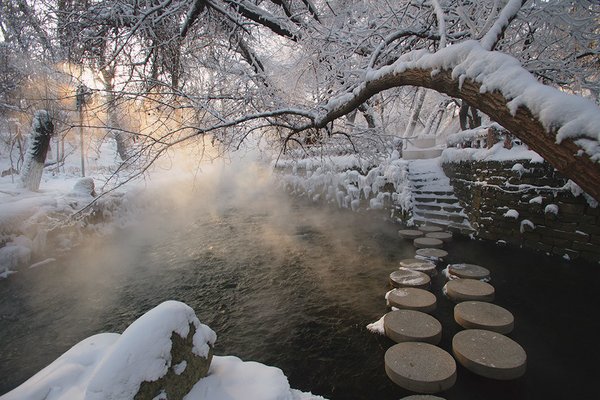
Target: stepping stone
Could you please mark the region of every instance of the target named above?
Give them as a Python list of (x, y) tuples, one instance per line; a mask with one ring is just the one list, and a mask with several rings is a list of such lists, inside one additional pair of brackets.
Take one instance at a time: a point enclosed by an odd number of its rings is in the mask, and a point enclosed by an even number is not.
[(387, 350), (384, 357), (386, 373), (391, 380), (402, 388), (419, 393), (435, 393), (447, 390), (456, 383), (456, 363), (451, 355), (438, 347), (427, 343), (417, 342), (398, 343)]
[(413, 243), (416, 248), (439, 248), (443, 247), (444, 242), (443, 241), (438, 239), (432, 238), (422, 237), (424, 238), (420, 238), (414, 239)]
[(452, 264), (448, 266), (449, 273), (463, 279), (475, 279), (479, 280), (484, 279), (488, 279), (490, 276), (490, 271), (487, 269), (478, 265), (472, 264), (461, 263), (459, 264)]
[(526, 354), (523, 348), (517, 343), (511, 339), (501, 334), (485, 330), (475, 329), (469, 329), (458, 333), (453, 337), (452, 344), (452, 350), (458, 362), (473, 373), (489, 378), (501, 380), (507, 380), (519, 378), (526, 372)]
[(503, 334), (508, 334), (513, 330), (514, 324), (514, 317), (509, 311), (499, 306), (490, 303), (474, 301), (466, 301), (456, 305), (454, 309), (454, 320), (465, 329), (483, 329), (496, 332)]
[(430, 232), (432, 233), (427, 233), (426, 232), (425, 237), (429, 238), (433, 238), (441, 240), (444, 242), (448, 242), (452, 241), (453, 235), (451, 232)]
[(444, 293), (452, 300), (456, 302), (469, 301), (484, 301), (489, 302), (493, 301), (495, 294), (495, 290), (493, 286), (487, 283), (478, 280), (468, 279), (455, 279), (447, 282), (443, 289)]
[(447, 257), (448, 253), (448, 252), (442, 249), (432, 248), (420, 248), (416, 250), (416, 255), (423, 257), (442, 260), (443, 258)]
[(430, 276), (434, 276), (437, 275), (436, 265), (433, 263), (428, 261), (412, 258), (410, 259), (405, 259), (401, 260), (399, 264), (401, 269), (403, 268), (405, 269), (417, 271), (425, 273)]
[(392, 286), (397, 288), (402, 287), (413, 287), (420, 288), (424, 289), (429, 287), (430, 283), (430, 277), (426, 274), (418, 271), (414, 271), (405, 269), (400, 269), (391, 273), (389, 278)]
[(401, 238), (409, 239), (413, 239), (418, 238), (424, 236), (424, 233), (419, 230), (412, 230), (408, 229), (406, 230), (399, 230), (398, 233)]
[(411, 310), (397, 310), (387, 313), (384, 317), (384, 329), (386, 336), (398, 343), (405, 342), (426, 342), (436, 345), (440, 343), (442, 332), (442, 327), (439, 321), (433, 317), (423, 312)]
[(431, 225), (425, 225), (417, 227), (419, 230), (425, 233), (439, 232), (443, 231), (443, 228), (437, 226)]
[(434, 311), (436, 307), (437, 300), (435, 295), (429, 291), (417, 288), (412, 288), (409, 287), (405, 288), (400, 288), (390, 291), (387, 297), (388, 305), (401, 309), (403, 309), (419, 311), (427, 313)]
[(442, 398), (437, 396), (431, 395), (410, 395), (412, 396), (405, 397), (399, 400), (446, 400)]

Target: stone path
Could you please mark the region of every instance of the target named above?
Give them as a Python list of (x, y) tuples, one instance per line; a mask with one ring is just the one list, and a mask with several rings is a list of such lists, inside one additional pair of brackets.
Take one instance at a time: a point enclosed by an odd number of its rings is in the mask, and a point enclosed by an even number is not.
[[(385, 335), (398, 343), (387, 350), (384, 361), (386, 373), (391, 380), (403, 388), (418, 393), (435, 393), (447, 390), (453, 386), (456, 380), (456, 363), (449, 353), (433, 344), (439, 344), (442, 333), (442, 327), (438, 320), (426, 313), (436, 310), (437, 300), (435, 294), (423, 289), (429, 287), (429, 280), (425, 286), (415, 278), (430, 279), (436, 277), (436, 264), (448, 256), (448, 252), (442, 249), (446, 243), (452, 240), (453, 235), (436, 226), (426, 225), (415, 229), (398, 231), (400, 237), (412, 241), (416, 248), (416, 258), (400, 260), (400, 269), (390, 274), (390, 282), (395, 288), (386, 295), (388, 305), (395, 308), (382, 318)], [(509, 311), (499, 306), (489, 303), (494, 300), (495, 288), (484, 280), (490, 280), (490, 270), (476, 264), (459, 263), (446, 266), (449, 280), (442, 290), (450, 300), (458, 303), (454, 308), (454, 318), (457, 324), (467, 329), (453, 336), (452, 351), (457, 361), (464, 367), (474, 373), (489, 378), (503, 380), (519, 378), (526, 371), (526, 353), (522, 347), (504, 334), (510, 333), (514, 326), (514, 317)], [(440, 400), (439, 396), (406, 396), (405, 400)]]

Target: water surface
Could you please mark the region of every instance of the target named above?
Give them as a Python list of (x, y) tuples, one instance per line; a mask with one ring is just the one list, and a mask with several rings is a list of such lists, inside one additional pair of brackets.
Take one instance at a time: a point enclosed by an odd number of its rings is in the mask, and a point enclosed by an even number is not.
[[(393, 342), (364, 328), (387, 312), (383, 297), (388, 288), (387, 277), (401, 259), (415, 256), (413, 246), (397, 237), (398, 226), (384, 220), (382, 215), (356, 213), (290, 200), (282, 208), (264, 199), (243, 205), (225, 202), (216, 206), (198, 207), (176, 218), (164, 213), (100, 241), (93, 240), (52, 264), (35, 270), (25, 270), (0, 282), (0, 394), (13, 389), (83, 338), (101, 332), (120, 332), (147, 310), (168, 299), (182, 300), (195, 310), (200, 320), (218, 333), (215, 354), (232, 355), (282, 368), (292, 387), (334, 399), (397, 399), (410, 394), (393, 384), (384, 374), (383, 355)], [(535, 399), (590, 398), (596, 391), (599, 323), (594, 305), (598, 290), (599, 266), (564, 260), (519, 249), (463, 239), (449, 245), (450, 261), (477, 263), (490, 269), (497, 296), (495, 303), (512, 311), (517, 322), (511, 337), (524, 347), (528, 355), (527, 375), (514, 381), (503, 382), (477, 377), (459, 366), (457, 385), (441, 395), (447, 399)], [(460, 328), (452, 319), (453, 304), (440, 293), (444, 280), (439, 274), (431, 288), (438, 298), (436, 316), (443, 324), (442, 348), (449, 350), (452, 337)]]

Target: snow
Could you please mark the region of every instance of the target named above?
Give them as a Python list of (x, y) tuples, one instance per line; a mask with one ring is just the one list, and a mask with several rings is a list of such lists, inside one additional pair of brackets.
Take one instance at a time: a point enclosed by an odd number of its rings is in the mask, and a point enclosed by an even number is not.
[(545, 215), (550, 213), (556, 215), (558, 214), (559, 208), (556, 204), (547, 204), (544, 210)]
[(381, 318), (374, 322), (367, 325), (366, 327), (370, 332), (382, 335), (385, 335), (384, 322), (385, 315), (381, 317)]
[(86, 399), (113, 399), (132, 398), (138, 390), (140, 385), (143, 381), (154, 381), (164, 376), (171, 365), (171, 335), (173, 331), (184, 338), (188, 335), (191, 323), (196, 329), (193, 339), (193, 353), (199, 356), (207, 357), (209, 349), (216, 340), (216, 334), (205, 325), (201, 324), (195, 315), (194, 310), (185, 304), (174, 301), (166, 301), (145, 314), (128, 327), (99, 364), (87, 388)]
[(542, 157), (537, 153), (531, 150), (525, 145), (517, 145), (509, 149), (504, 148), (504, 144), (500, 142), (493, 145), (490, 149), (484, 148), (446, 148), (442, 153), (441, 158), (443, 163), (450, 162), (477, 161), (499, 161), (526, 160), (535, 163), (540, 163), (544, 161)]
[(537, 196), (529, 200), (529, 204), (542, 204), (543, 200), (543, 197), (541, 196)]
[(511, 218), (518, 219), (519, 215), (518, 211), (513, 209), (510, 209), (505, 213), (502, 215), (507, 218)]
[(324, 398), (290, 389), (288, 380), (280, 369), (263, 365), (252, 361), (245, 362), (236, 357), (219, 357), (215, 356), (212, 361), (208, 376), (198, 382), (183, 400), (202, 400), (206, 399), (215, 400), (257, 399), (266, 400), (315, 400)]
[(173, 365), (173, 370), (176, 375), (181, 375), (185, 370), (187, 366), (187, 363), (184, 359), (183, 361), (178, 364), (177, 363), (174, 367)]
[[(191, 307), (176, 301), (166, 301), (145, 314), (126, 329), (121, 335), (114, 333), (101, 333), (85, 339), (74, 346), (49, 365), (20, 386), (3, 396), (2, 400), (59, 400), (132, 399), (143, 380), (155, 380), (164, 375), (170, 366), (171, 334), (188, 335), (191, 323), (196, 329), (193, 341), (193, 352), (199, 355), (207, 355), (209, 346), (214, 344), (217, 335), (208, 327), (200, 323)], [(188, 400), (245, 400), (250, 399), (273, 400), (318, 400), (322, 397), (291, 389), (287, 379), (280, 369), (253, 362), (245, 362), (235, 357), (222, 357), (214, 356), (207, 377), (200, 380), (184, 398)], [(174, 371), (180, 375), (188, 365), (183, 362), (174, 366)]]
[(520, 233), (524, 233), (529, 227), (529, 230), (534, 230), (536, 226), (535, 225), (533, 222), (527, 219), (525, 219), (521, 221), (520, 226)]
[[(278, 177), (282, 185), (292, 193), (336, 204), (341, 208), (349, 208), (355, 211), (361, 210), (361, 199), (369, 209), (381, 209), (390, 201), (401, 209), (406, 210), (410, 209), (412, 201), (408, 180), (407, 162), (398, 158), (398, 152), (392, 152), (392, 154), (379, 160), (368, 162), (359, 158), (355, 155), (331, 156), (326, 157), (318, 156), (306, 157), (302, 159), (286, 159), (277, 161)], [(382, 190), (387, 183), (392, 183), (396, 191), (390, 194)]]
[[(584, 98), (566, 93), (538, 82), (536, 78), (520, 65), (518, 60), (507, 54), (486, 49), (497, 28), (502, 25), (495, 24), (491, 31), (484, 39), (484, 46), (476, 40), (469, 40), (443, 48), (434, 53), (423, 50), (411, 51), (401, 56), (392, 64), (375, 70), (371, 69), (366, 72), (364, 81), (350, 93), (345, 93), (333, 99), (324, 107), (325, 114), (319, 118), (325, 118), (327, 114), (335, 113), (344, 103), (367, 93), (376, 80), (385, 80), (400, 76), (408, 70), (451, 71), (452, 78), (462, 82), (469, 79), (479, 83), (481, 93), (499, 91), (508, 101), (507, 106), (514, 116), (519, 107), (526, 107), (541, 123), (548, 132), (555, 132), (556, 144), (567, 138), (577, 140), (577, 145), (595, 161), (600, 162), (600, 113), (596, 104)], [(508, 13), (515, 11), (509, 8), (504, 10)]]

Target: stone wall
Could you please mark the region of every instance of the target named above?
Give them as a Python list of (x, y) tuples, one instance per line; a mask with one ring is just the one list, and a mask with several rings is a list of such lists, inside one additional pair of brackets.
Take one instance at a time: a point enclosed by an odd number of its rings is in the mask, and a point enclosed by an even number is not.
[(581, 258), (600, 263), (600, 208), (595, 201), (584, 195), (572, 195), (579, 189), (546, 163), (533, 163), (527, 160), (512, 160), (510, 161), (484, 161), (450, 162), (442, 165), (455, 190), (455, 194), (468, 215), (477, 237), (492, 240), (503, 240), (508, 243), (526, 247), (572, 259)]

